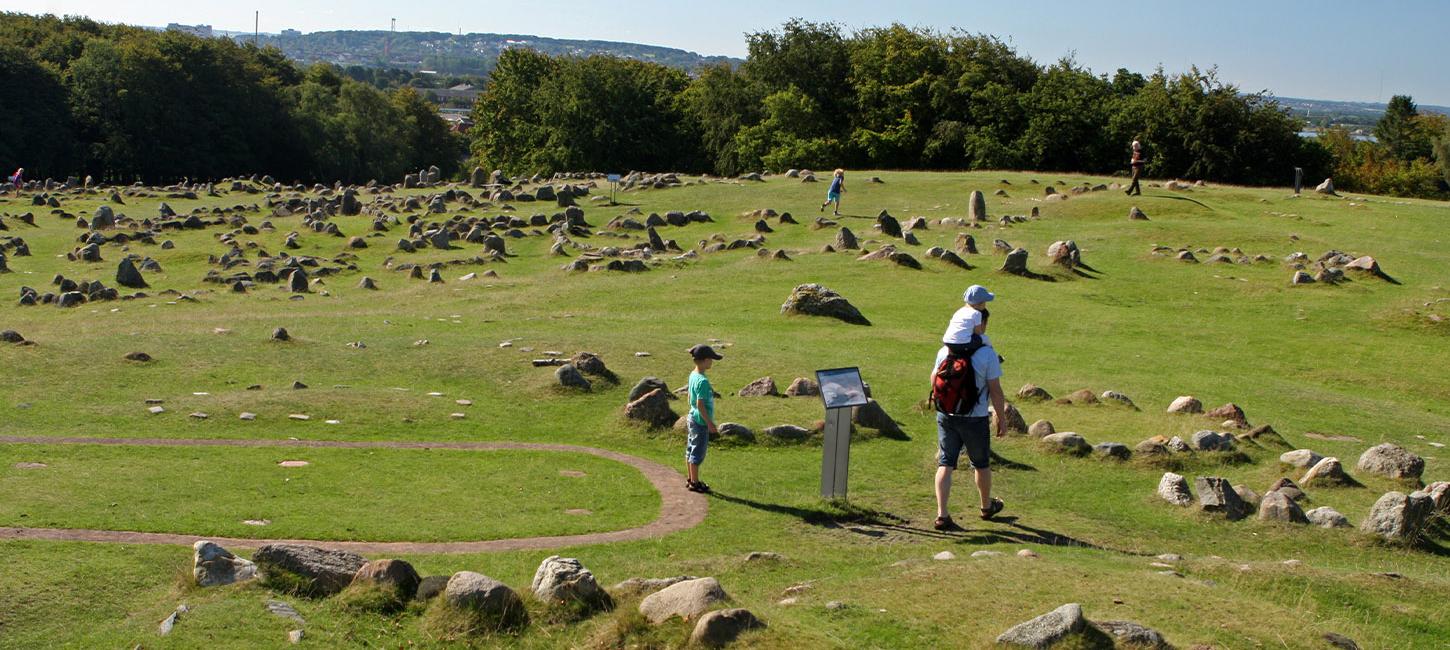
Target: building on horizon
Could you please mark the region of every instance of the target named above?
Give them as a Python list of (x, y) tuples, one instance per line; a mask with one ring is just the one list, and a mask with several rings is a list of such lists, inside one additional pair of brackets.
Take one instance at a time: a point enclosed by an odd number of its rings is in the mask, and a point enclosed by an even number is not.
[(185, 25), (177, 23), (169, 23), (166, 28), (167, 31), (175, 31), (187, 33), (204, 38), (209, 38), (213, 37), (213, 29), (211, 25)]

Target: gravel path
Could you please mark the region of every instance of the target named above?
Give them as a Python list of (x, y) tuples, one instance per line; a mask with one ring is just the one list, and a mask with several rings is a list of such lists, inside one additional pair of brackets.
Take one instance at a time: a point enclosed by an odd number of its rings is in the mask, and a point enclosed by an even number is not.
[(0, 436), (0, 444), (83, 444), (129, 446), (182, 447), (380, 448), (389, 449), (530, 450), (588, 454), (626, 464), (640, 471), (661, 495), (660, 515), (649, 524), (624, 530), (576, 535), (454, 542), (370, 542), (211, 537), (194, 535), (103, 530), (0, 527), (0, 539), (75, 541), (117, 543), (190, 545), (203, 538), (228, 547), (253, 548), (270, 543), (294, 543), (373, 554), (475, 553), (501, 551), (547, 549), (657, 538), (694, 527), (703, 521), (708, 509), (708, 502), (705, 496), (685, 490), (683, 477), (673, 469), (645, 459), (599, 448), (559, 444), (498, 442), (423, 442), (285, 440), (123, 438), (54, 437), (37, 436)]

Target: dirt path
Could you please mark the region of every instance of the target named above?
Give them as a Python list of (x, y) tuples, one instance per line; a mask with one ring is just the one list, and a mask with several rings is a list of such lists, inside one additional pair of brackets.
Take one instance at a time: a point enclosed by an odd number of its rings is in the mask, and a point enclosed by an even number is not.
[(661, 512), (655, 520), (643, 526), (623, 530), (589, 534), (458, 542), (366, 542), (213, 537), (196, 535), (103, 530), (0, 527), (0, 539), (76, 541), (117, 543), (190, 545), (205, 538), (228, 547), (251, 548), (273, 543), (296, 543), (368, 554), (471, 553), (555, 548), (649, 539), (692, 528), (702, 522), (708, 510), (708, 502), (705, 496), (686, 490), (681, 475), (673, 469), (652, 461), (599, 448), (560, 444), (497, 442), (428, 442), (198, 439), (50, 437), (40, 436), (0, 436), (0, 444), (79, 444), (170, 447), (243, 447), (437, 449), (474, 450), (527, 450), (584, 453), (626, 464), (640, 471), (661, 495)]

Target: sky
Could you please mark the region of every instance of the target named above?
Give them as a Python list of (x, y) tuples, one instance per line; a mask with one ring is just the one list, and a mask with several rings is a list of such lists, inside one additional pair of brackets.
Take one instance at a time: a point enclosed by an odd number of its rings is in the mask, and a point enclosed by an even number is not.
[(333, 1), (311, 0), (35, 0), (0, 0), (0, 10), (85, 16), (107, 22), (162, 26), (171, 22), (212, 25), (217, 30), (252, 31), (254, 11), (260, 11), (260, 30), (275, 33), (290, 27), (306, 32), (342, 29), (386, 29), (395, 17), (398, 31), (488, 32), (633, 42), (679, 48), (705, 54), (745, 57), (745, 33), (777, 28), (791, 18), (840, 23), (849, 30), (898, 22), (910, 26), (993, 34), (1039, 62), (1049, 63), (1068, 55), (1095, 72), (1110, 73), (1121, 67), (1147, 73), (1161, 65), (1169, 72), (1217, 66), (1220, 78), (1249, 92), (1266, 90), (1278, 96), (1353, 101), (1386, 101), (1394, 94), (1411, 94), (1418, 103), (1450, 106), (1450, 37), (1450, 3), (1445, 0), (1395, 0), (1379, 3), (1332, 0), (1219, 0), (1215, 2), (1111, 2), (1040, 0), (1031, 3), (964, 0), (793, 0), (729, 0), (721, 3), (678, 0), (583, 1), (556, 0), (543, 4), (490, 0)]

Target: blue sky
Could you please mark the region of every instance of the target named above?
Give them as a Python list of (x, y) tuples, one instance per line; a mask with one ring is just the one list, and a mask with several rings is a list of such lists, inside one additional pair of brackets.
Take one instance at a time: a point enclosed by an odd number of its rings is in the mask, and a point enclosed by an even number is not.
[(773, 28), (792, 17), (837, 22), (855, 28), (898, 22), (944, 30), (955, 28), (998, 35), (1041, 63), (1069, 54), (1096, 72), (1111, 72), (1121, 66), (1147, 73), (1160, 64), (1172, 73), (1193, 64), (1219, 67), (1220, 77), (1248, 91), (1269, 90), (1280, 96), (1384, 102), (1393, 94), (1412, 94), (1419, 103), (1450, 106), (1450, 76), (1443, 64), (1450, 59), (1450, 0), (1393, 0), (1385, 3), (1283, 0), (1195, 2), (1006, 2), (882, 0), (727, 0), (714, 2), (649, 0), (604, 1), (556, 0), (547, 3), (483, 0), (413, 1), (227, 0), (0, 0), (0, 10), (80, 15), (107, 21), (159, 26), (171, 22), (212, 24), (217, 29), (251, 31), (254, 10), (261, 10), (261, 30), (387, 29), (390, 18), (397, 18), (399, 31), (498, 32), (628, 41), (676, 47), (706, 54), (744, 55), (744, 33)]

